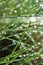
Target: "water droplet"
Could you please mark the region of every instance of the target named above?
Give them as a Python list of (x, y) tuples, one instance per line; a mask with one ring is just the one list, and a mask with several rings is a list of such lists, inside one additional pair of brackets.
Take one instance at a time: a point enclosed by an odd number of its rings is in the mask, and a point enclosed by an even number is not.
[(18, 56), (21, 57), (22, 57), (22, 55)]
[(39, 59), (39, 57), (36, 57), (36, 59)]
[(27, 10), (24, 11), (27, 12)]
[(18, 4), (17, 3), (16, 8), (20, 7), (20, 4)]
[(40, 45), (42, 43), (39, 42), (38, 44)]
[(26, 3), (28, 0), (25, 0)]
[(13, 41), (14, 46), (16, 44), (14, 40)]
[(39, 0), (36, 0), (36, 2), (39, 2)]
[(5, 7), (5, 11), (6, 10), (9, 8)]
[(43, 10), (43, 4), (40, 4), (40, 6)]
[(27, 55), (24, 54), (23, 56), (25, 57)]
[(17, 10), (14, 10), (14, 13), (17, 13)]
[(34, 28), (37, 28), (37, 26), (34, 26)]

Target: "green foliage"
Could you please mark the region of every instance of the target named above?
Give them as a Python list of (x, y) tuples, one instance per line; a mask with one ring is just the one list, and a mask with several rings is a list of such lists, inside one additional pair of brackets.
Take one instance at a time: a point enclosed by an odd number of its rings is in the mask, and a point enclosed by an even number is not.
[[(0, 65), (2, 64), (7, 65), (11, 65), (9, 64), (14, 65), (12, 64), (17, 65), (27, 65), (28, 63), (28, 65), (32, 64), (37, 65), (43, 65), (43, 25), (39, 23), (42, 23), (38, 20), (35, 22), (30, 22), (29, 19), (33, 17), (28, 18), (22, 17), (19, 18), (10, 18), (12, 19), (8, 18), (4, 18), (0, 20), (4, 22), (2, 23), (1, 21), (0, 26), (1, 26), (0, 31)], [(6, 25), (6, 20), (9, 21), (10, 21), (9, 23), (8, 21)]]
[[(43, 65), (43, 21), (42, 23), (43, 18), (42, 16), (42, 21), (41, 19), (40, 21), (40, 16), (43, 15), (43, 0), (0, 0), (0, 65)], [(35, 16), (39, 16), (39, 17), (35, 17)], [(34, 17), (31, 17), (32, 16)]]
[(7, 1), (3, 0), (0, 0), (0, 16), (11, 16), (9, 17), (15, 16), (13, 17), (20, 16), (34, 16), (39, 15), (37, 16), (43, 15), (43, 0), (5, 0)]

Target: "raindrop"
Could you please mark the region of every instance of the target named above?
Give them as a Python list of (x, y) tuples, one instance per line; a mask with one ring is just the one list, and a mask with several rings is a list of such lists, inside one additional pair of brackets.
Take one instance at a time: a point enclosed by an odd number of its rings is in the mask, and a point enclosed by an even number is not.
[(14, 46), (16, 44), (14, 40), (13, 41)]
[(33, 30), (33, 32), (37, 33), (37, 30)]
[(30, 54), (25, 54), (28, 56)]
[(14, 13), (17, 13), (17, 10), (14, 10)]
[(20, 4), (18, 4), (17, 3), (16, 8), (20, 7)]
[(36, 2), (39, 2), (39, 0), (36, 0)]
[(19, 28), (22, 29), (22, 27)]
[(40, 45), (42, 43), (39, 42), (38, 44)]
[(6, 10), (9, 8), (5, 7), (5, 11)]
[(14, 26), (14, 24), (11, 24), (11, 26)]
[(22, 55), (18, 56), (21, 57), (22, 57)]
[(27, 10), (24, 11), (27, 12)]
[(43, 10), (43, 4), (40, 4), (40, 6)]
[(34, 28), (37, 28), (37, 26), (34, 26)]
[(35, 48), (35, 46), (32, 46), (32, 48)]
[(39, 57), (36, 57), (36, 59), (39, 59)]
[(43, 60), (43, 54), (40, 55)]
[(25, 0), (26, 3), (28, 0)]
[(30, 55), (33, 56), (33, 54)]
[(27, 55), (24, 54), (23, 56), (25, 57)]

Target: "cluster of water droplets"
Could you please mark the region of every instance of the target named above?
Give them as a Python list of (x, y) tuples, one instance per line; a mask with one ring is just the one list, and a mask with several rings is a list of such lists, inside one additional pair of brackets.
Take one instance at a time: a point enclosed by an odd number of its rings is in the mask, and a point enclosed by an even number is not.
[[(1, 13), (0, 13), (0, 16), (4, 16), (5, 17), (5, 16), (34, 16), (37, 13), (37, 9), (39, 11), (38, 9), (40, 9), (40, 8), (43, 9), (43, 1), (42, 0), (24, 0), (24, 1), (23, 0), (9, 0), (9, 1), (7, 0), (7, 1), (0, 1), (0, 11)], [(43, 11), (42, 14), (43, 14)], [(42, 11), (40, 10), (40, 11)], [(41, 13), (41, 12), (40, 12)], [(38, 14), (39, 14), (39, 13)]]

